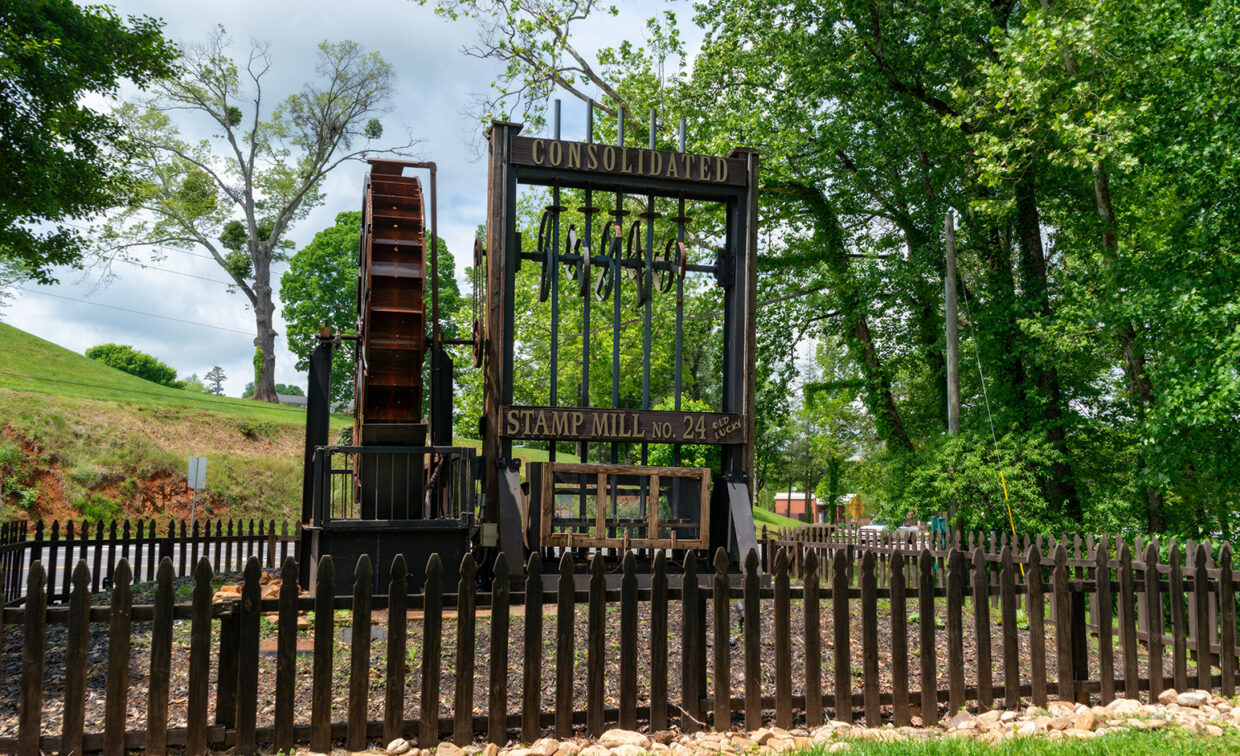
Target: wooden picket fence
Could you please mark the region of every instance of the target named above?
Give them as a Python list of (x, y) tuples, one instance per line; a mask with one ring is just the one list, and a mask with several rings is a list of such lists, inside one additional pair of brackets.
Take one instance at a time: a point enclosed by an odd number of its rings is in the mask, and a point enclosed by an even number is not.
[[(229, 746), (246, 755), (263, 743), (284, 751), (302, 743), (325, 753), (340, 739), (353, 751), (375, 740), (409, 737), (428, 748), (446, 738), (462, 744), (481, 736), (503, 744), (512, 734), (529, 743), (542, 735), (600, 734), (607, 726), (685, 729), (817, 725), (827, 718), (904, 725), (968, 705), (977, 710), (1045, 703), (1051, 698), (1106, 703), (1117, 695), (1154, 700), (1165, 687), (1215, 689), (1233, 696), (1236, 682), (1236, 581), (1230, 545), (1223, 545), (1212, 568), (1204, 545), (1194, 545), (1185, 564), (1173, 543), (1164, 562), (1155, 543), (1135, 557), (1127, 543), (1097, 543), (1093, 553), (1076, 560), (1060, 542), (1045, 559), (1036, 541), (1022, 554), (1005, 544), (993, 560), (984, 548), (913, 552), (860, 549), (851, 561), (843, 548), (821, 563), (814, 548), (803, 552), (796, 579), (790, 549), (774, 550), (769, 577), (761, 575), (759, 553), (748, 553), (739, 585), (734, 585), (725, 553), (716, 553), (712, 575), (690, 553), (673, 575), (663, 552), (654, 558), (647, 588), (641, 588), (632, 552), (623, 559), (618, 589), (609, 587), (603, 557), (579, 565), (568, 552), (559, 559), (555, 591), (543, 591), (543, 560), (532, 554), (519, 580), (501, 555), (494, 564), (492, 590), (478, 591), (473, 557), (464, 557), (458, 586), (445, 586), (439, 555), (430, 558), (424, 592), (408, 596), (404, 557), (395, 558), (388, 595), (370, 595), (372, 564), (360, 559), (353, 597), (334, 597), (335, 569), (329, 556), (319, 562), (313, 596), (299, 596), (294, 559), (284, 560), (279, 596), (263, 599), (260, 561), (248, 559), (240, 599), (213, 600), (211, 566), (203, 559), (195, 566), (192, 602), (176, 604), (172, 560), (160, 560), (152, 605), (133, 605), (130, 563), (116, 565), (109, 606), (91, 606), (91, 571), (81, 561), (74, 569), (68, 607), (48, 607), (44, 568), (37, 562), (29, 571), (25, 607), (4, 609), (3, 623), (22, 626), (17, 738), (0, 739), (0, 751), (24, 753), (185, 749), (196, 754)], [(106, 694), (102, 721), (85, 719), (89, 623), (108, 622)], [(297, 690), (298, 613), (313, 611), (308, 695)], [(170, 727), (169, 686), (175, 655), (189, 676), (183, 727)], [(45, 680), (64, 676), (61, 727), (43, 723)], [(274, 680), (260, 677), (261, 616), (275, 623)], [(130, 644), (137, 623), (150, 623), (149, 666), (133, 675)], [(349, 612), (347, 682), (336, 683), (337, 611)], [(63, 666), (48, 670), (46, 638), (53, 625), (68, 625)], [(1210, 598), (1216, 599), (1217, 647), (1205, 631), (1187, 643), (1186, 612), (1208, 627)], [(147, 685), (145, 712), (125, 705), (134, 679)], [(172, 643), (176, 620), (189, 620), (188, 652)], [(385, 640), (372, 640), (372, 618), (385, 610)], [(1144, 605), (1153, 632), (1138, 638), (1136, 613)], [(381, 717), (371, 716), (371, 697), (382, 700)], [(332, 704), (344, 700), (343, 717), (333, 717)], [(483, 617), (490, 632), (477, 643)], [(446, 634), (446, 620), (455, 622), (455, 637)], [(743, 608), (739, 632), (732, 617)], [(584, 607), (585, 633), (576, 623)], [(514, 619), (523, 632), (513, 640)]]
[(189, 576), (198, 560), (205, 557), (216, 573), (240, 572), (250, 556), (257, 556), (268, 568), (281, 563), (285, 557), (295, 556), (301, 525), (284, 522), (228, 519), (211, 521), (169, 521), (160, 526), (153, 520), (97, 522), (54, 521), (50, 523), (17, 521), (0, 525), (0, 567), (4, 573), (4, 603), (11, 603), (25, 596), (26, 583), (22, 574), (36, 560), (46, 566), (49, 603), (62, 603), (70, 598), (71, 565), (82, 559), (91, 567), (92, 591), (108, 588), (122, 559), (130, 563), (133, 582), (154, 580), (157, 563), (166, 556), (172, 561), (175, 577)]

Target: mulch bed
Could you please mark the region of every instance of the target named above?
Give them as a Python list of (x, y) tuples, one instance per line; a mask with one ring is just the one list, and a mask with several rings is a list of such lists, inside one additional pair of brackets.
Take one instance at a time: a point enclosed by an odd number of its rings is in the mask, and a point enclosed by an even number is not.
[[(44, 687), (42, 733), (53, 736), (61, 731), (67, 628), (62, 624), (48, 627)], [(21, 626), (3, 627), (0, 673), (9, 684), (0, 686), (0, 737), (16, 737), (21, 656)], [(128, 729), (145, 730), (151, 623), (133, 624), (128, 707)], [(102, 730), (108, 638), (105, 622), (91, 625), (86, 714), (87, 733)], [(174, 630), (168, 727), (185, 727), (188, 687), (189, 621), (181, 621)], [(422, 618), (411, 612), (405, 649), (410, 671), (406, 686), (405, 718), (416, 719), (420, 712)], [(332, 721), (346, 720), (349, 653), (347, 613), (337, 612)], [(525, 617), (516, 606), (510, 619), (509, 648), (508, 712), (521, 711)], [(620, 606), (608, 605), (606, 623), (606, 708), (617, 706), (620, 657)], [(446, 611), (443, 624), (440, 716), (451, 716), (456, 667), (456, 618)], [(476, 621), (474, 696), (474, 714), (486, 714), (490, 612), (479, 612)], [(545, 607), (543, 626), (542, 700), (544, 709), (551, 710), (555, 687), (556, 618), (554, 605)], [(575, 609), (574, 709), (585, 709), (587, 613), (584, 604)], [(387, 644), (381, 637), (372, 642), (368, 719), (382, 720)], [(680, 605), (669, 603), (668, 688), (670, 700), (679, 701), (681, 688)], [(650, 605), (639, 604), (638, 706), (648, 703), (650, 676)], [(773, 695), (775, 687), (774, 613), (768, 600), (761, 613), (763, 694)], [(262, 655), (259, 660), (259, 727), (273, 724), (276, 665), (274, 656)], [(804, 694), (804, 622), (800, 601), (794, 601), (791, 616), (793, 695)], [(877, 620), (880, 686), (883, 692), (891, 691), (891, 625), (887, 603), (880, 600)], [(863, 661), (859, 600), (850, 605), (851, 668), (853, 693), (861, 693)], [(823, 692), (833, 692), (834, 632), (830, 602), (822, 601)], [(309, 723), (312, 655), (300, 652), (297, 663), (296, 721)], [(735, 642), (731, 656), (732, 696), (744, 696), (744, 656), (735, 604), (730, 628)], [(919, 688), (919, 631), (915, 602), (911, 600), (908, 638), (910, 687)], [(976, 684), (977, 643), (969, 608), (963, 617), (966, 684)], [(946, 688), (947, 633), (943, 623), (944, 604), (940, 598), (935, 604), (940, 616), (936, 635), (939, 688)], [(992, 650), (995, 684), (1002, 684), (1003, 649), (997, 608), (992, 608)], [(1047, 680), (1057, 678), (1053, 626), (1047, 625)], [(1021, 680), (1029, 681), (1029, 633), (1020, 630)], [(152, 587), (136, 585), (134, 603), (151, 603)], [(708, 604), (706, 658), (711, 664), (713, 628)], [(216, 683), (213, 663), (209, 714), (214, 717)], [(309, 649), (313, 631), (298, 632), (299, 646)], [(372, 625), (386, 627), (386, 611), (374, 611)], [(1097, 674), (1096, 639), (1091, 644), (1090, 669)], [(265, 640), (275, 639), (274, 623), (263, 623)], [(218, 654), (218, 624), (213, 635), (212, 659)], [(1164, 669), (1170, 670), (1170, 652), (1167, 648)], [(106, 594), (98, 594), (94, 603), (106, 603)], [(1142, 659), (1140, 674), (1147, 675), (1147, 663)], [(708, 668), (708, 697), (713, 690)], [(915, 714), (918, 700), (914, 691), (912, 699)], [(189, 578), (178, 580), (178, 585), (191, 584)]]

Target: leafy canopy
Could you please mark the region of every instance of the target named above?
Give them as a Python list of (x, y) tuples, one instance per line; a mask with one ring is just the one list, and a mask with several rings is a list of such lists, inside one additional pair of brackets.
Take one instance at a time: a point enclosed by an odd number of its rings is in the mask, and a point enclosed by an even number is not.
[(114, 95), (125, 78), (141, 86), (174, 73), (177, 48), (161, 35), (162, 22), (148, 17), (131, 17), (125, 22), (106, 6), (79, 6), (69, 0), (0, 0), (0, 159), (0, 256), (40, 282), (53, 283), (52, 265), (79, 265), (87, 247), (71, 221), (122, 203), (134, 189), (125, 163), (135, 150), (113, 117), (84, 104), (87, 95)]

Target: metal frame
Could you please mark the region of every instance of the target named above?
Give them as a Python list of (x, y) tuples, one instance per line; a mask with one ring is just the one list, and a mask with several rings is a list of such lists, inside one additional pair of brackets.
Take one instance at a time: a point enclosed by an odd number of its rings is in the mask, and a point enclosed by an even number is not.
[[(698, 160), (698, 178), (618, 174), (613, 171), (533, 165), (523, 150), (535, 155), (530, 140), (519, 138), (521, 124), (495, 121), (488, 131), (489, 147), (486, 295), (484, 341), (483, 487), (487, 521), (500, 522), (500, 511), (489, 504), (500, 500), (503, 478), (516, 468), (510, 439), (500, 424), (502, 408), (512, 406), (515, 275), (525, 257), (549, 268), (552, 305), (551, 407), (563, 407), (558, 398), (558, 263), (610, 265), (613, 329), (612, 408), (619, 408), (619, 363), (622, 269), (637, 268), (639, 285), (650, 292), (655, 271), (673, 264), (654, 260), (654, 197), (676, 199), (678, 207), (676, 242), (684, 244), (685, 200), (719, 202), (725, 209), (724, 245), (714, 266), (682, 266), (697, 272), (713, 272), (724, 293), (722, 384), (722, 412), (738, 414), (745, 427), (741, 442), (721, 444), (723, 494), (716, 517), (710, 517), (710, 547), (727, 546), (735, 555), (756, 542), (751, 516), (745, 518), (750, 501), (749, 483), (753, 466), (753, 426), (755, 351), (757, 151), (738, 148), (726, 158), (684, 155), (684, 128), (681, 124), (679, 154), (686, 166)], [(646, 198), (644, 243), (634, 260), (620, 260), (620, 254), (560, 255), (561, 188), (585, 189), (587, 218), (604, 212), (593, 207), (593, 194), (615, 195), (615, 210), (607, 212), (617, 224), (625, 221), (624, 196), (638, 195)], [(515, 221), (517, 189), (521, 186), (551, 186), (550, 233), (552, 254), (522, 252)], [(643, 411), (650, 408), (651, 303), (648, 295), (643, 303)], [(675, 402), (680, 409), (682, 381), (683, 280), (676, 285)], [(704, 161), (723, 161), (744, 166), (743, 178), (732, 177), (727, 183), (702, 180)], [(583, 363), (581, 367), (583, 406), (588, 405), (590, 303), (588, 295), (583, 304)], [(559, 108), (557, 102), (553, 144), (580, 152), (594, 144), (591, 137), (584, 143), (559, 142)], [(506, 538), (501, 527), (501, 545), (511, 559), (521, 557), (512, 533)], [(626, 157), (623, 134), (626, 115), (620, 111), (618, 147)], [(579, 440), (579, 457), (586, 463), (589, 441)], [(586, 223), (585, 246), (590, 249), (594, 223)], [(655, 147), (656, 119), (652, 112), (650, 149)], [(618, 462), (618, 445), (612, 442), (612, 463)], [(593, 104), (586, 119), (592, 137)], [(555, 464), (557, 449), (553, 442), (549, 459)], [(674, 462), (680, 458), (678, 445), (673, 447)], [(642, 442), (642, 462), (646, 462), (646, 442)], [(635, 236), (635, 226), (630, 225), (626, 234)]]

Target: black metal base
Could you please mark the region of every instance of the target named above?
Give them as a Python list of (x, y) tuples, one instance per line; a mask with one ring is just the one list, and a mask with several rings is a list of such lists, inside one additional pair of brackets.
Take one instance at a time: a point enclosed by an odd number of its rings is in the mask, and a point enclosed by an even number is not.
[(473, 527), (462, 524), (455, 520), (408, 521), (334, 521), (327, 527), (305, 527), (302, 532), (302, 553), (309, 556), (308, 589), (315, 585), (319, 560), (325, 554), (331, 554), (335, 571), (334, 591), (337, 596), (352, 595), (356, 565), (361, 554), (369, 555), (373, 568), (372, 590), (376, 594), (388, 594), (393, 558), (403, 553), (408, 569), (407, 589), (410, 594), (420, 593), (425, 585), (427, 563), (432, 553), (438, 553), (442, 562), (445, 593), (456, 593), (459, 577), (461, 559), (470, 551)]

